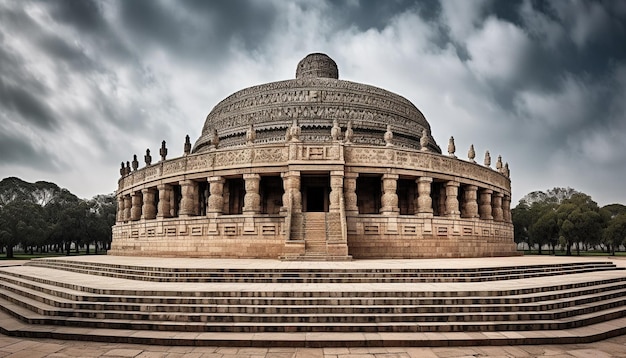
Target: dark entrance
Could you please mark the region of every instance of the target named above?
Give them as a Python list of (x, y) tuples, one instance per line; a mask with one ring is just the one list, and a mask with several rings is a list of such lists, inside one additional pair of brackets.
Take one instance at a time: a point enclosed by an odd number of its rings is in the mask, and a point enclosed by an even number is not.
[(330, 178), (328, 174), (307, 174), (301, 176), (301, 187), (303, 211), (306, 212), (328, 212), (330, 187)]
[(325, 201), (326, 191), (324, 187), (307, 187), (307, 203), (306, 212), (325, 212)]

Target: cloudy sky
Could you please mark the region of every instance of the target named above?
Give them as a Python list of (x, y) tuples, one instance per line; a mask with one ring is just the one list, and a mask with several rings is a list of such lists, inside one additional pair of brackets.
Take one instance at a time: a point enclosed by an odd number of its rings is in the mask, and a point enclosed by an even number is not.
[(600, 205), (626, 201), (626, 1), (390, 1), (270, 1), (156, 1), (48, 1), (0, 0), (0, 177), (16, 176), (28, 181), (50, 180), (84, 198), (116, 190), (120, 163), (151, 149), (155, 157), (162, 139), (167, 141), (171, 158), (182, 154), (185, 134), (196, 140), (208, 113), (217, 102), (237, 90), (256, 84), (293, 78), (297, 62), (311, 52), (325, 52), (339, 64), (340, 78), (385, 88), (408, 98), (423, 112), (432, 127), (433, 138), (445, 149), (450, 135), (456, 138), (457, 155), (464, 158), (471, 143), (481, 159), (488, 149), (494, 160), (499, 154), (510, 164), (513, 190), (513, 204), (530, 191), (569, 186), (592, 196)]

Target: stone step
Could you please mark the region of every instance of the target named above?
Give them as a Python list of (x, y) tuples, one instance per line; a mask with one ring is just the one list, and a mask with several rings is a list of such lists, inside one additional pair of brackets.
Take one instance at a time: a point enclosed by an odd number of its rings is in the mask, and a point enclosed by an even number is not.
[[(556, 268), (537, 268), (484, 271), (475, 272), (455, 271), (439, 272), (435, 270), (393, 271), (385, 272), (356, 270), (344, 272), (328, 272), (321, 270), (310, 270), (306, 272), (296, 271), (223, 271), (182, 271), (178, 272), (158, 271), (131, 267), (127, 268), (123, 267), (117, 268), (92, 265), (72, 265), (61, 262), (33, 260), (30, 265), (105, 276), (155, 281), (198, 282), (334, 282), (468, 282), (505, 280), (555, 275), (568, 273), (572, 274), (616, 269), (615, 265), (599, 264), (593, 264)], [(311, 248), (316, 246), (312, 243), (308, 243)], [(321, 242), (317, 249), (322, 249)]]
[[(33, 287), (42, 286), (47, 290), (58, 288), (62, 290), (72, 290), (81, 294), (80, 300), (92, 300), (99, 295), (106, 295), (108, 300), (116, 300), (122, 298), (126, 300), (135, 300), (135, 295), (139, 298), (145, 297), (156, 300), (167, 299), (168, 296), (175, 297), (176, 303), (195, 302), (199, 299), (216, 300), (271, 300), (275, 302), (303, 302), (314, 299), (319, 305), (321, 300), (352, 300), (365, 301), (376, 300), (381, 303), (388, 299), (399, 300), (412, 300), (419, 299), (423, 301), (434, 302), (442, 300), (473, 300), (478, 299), (483, 303), (495, 302), (503, 299), (510, 303), (519, 302), (519, 297), (529, 296), (536, 301), (535, 295), (545, 297), (549, 299), (556, 297), (570, 297), (570, 295), (599, 293), (609, 285), (617, 285), (622, 288), (626, 278), (620, 274), (615, 277), (599, 280), (560, 284), (560, 285), (519, 288), (508, 290), (474, 291), (393, 291), (357, 291), (353, 290), (345, 291), (272, 291), (268, 292), (258, 291), (228, 291), (224, 290), (203, 292), (198, 290), (182, 291), (152, 290), (148, 291), (125, 289), (121, 290), (109, 289), (97, 289), (53, 280), (40, 277), (35, 274), (45, 273), (47, 269), (38, 269), (30, 275), (23, 272), (15, 272), (5, 267), (0, 273), (5, 280), (10, 277), (30, 283)], [(83, 278), (83, 274), (73, 274)], [(49, 270), (53, 274), (55, 270)]]

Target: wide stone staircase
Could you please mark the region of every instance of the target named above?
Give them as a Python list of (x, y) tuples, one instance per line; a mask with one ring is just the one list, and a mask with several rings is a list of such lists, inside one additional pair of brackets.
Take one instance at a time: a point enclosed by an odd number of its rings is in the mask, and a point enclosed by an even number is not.
[(626, 333), (626, 274), (609, 261), (580, 261), (567, 263), (493, 267), (441, 268), (395, 268), (373, 265), (369, 268), (345, 264), (343, 268), (305, 265), (301, 267), (288, 262), (276, 267), (171, 267), (125, 264), (104, 260), (94, 262), (68, 259), (39, 259), (22, 266), (0, 268), (0, 330), (5, 334), (36, 337), (158, 344), (199, 345), (314, 346), (386, 346), (568, 343), (592, 341)]

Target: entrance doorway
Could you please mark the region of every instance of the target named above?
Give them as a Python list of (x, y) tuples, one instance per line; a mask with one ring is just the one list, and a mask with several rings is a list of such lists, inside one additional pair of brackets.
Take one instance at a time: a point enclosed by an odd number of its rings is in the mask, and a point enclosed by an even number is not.
[(328, 212), (329, 204), (330, 183), (330, 179), (329, 175), (303, 175), (301, 181), (301, 186), (303, 210), (305, 212)]

